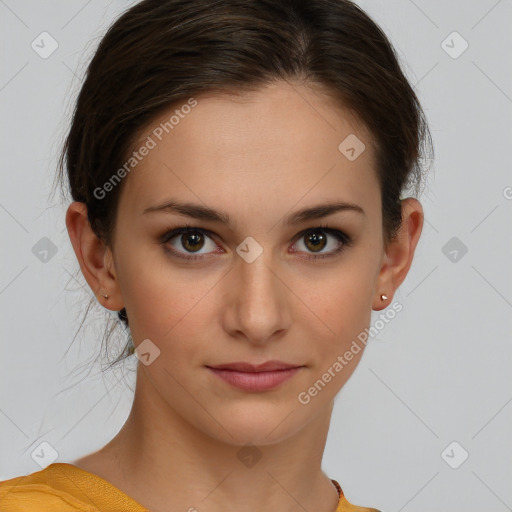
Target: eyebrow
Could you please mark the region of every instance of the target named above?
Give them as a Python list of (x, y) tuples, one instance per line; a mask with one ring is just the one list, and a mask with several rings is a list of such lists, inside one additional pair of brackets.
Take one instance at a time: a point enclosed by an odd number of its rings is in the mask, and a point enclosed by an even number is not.
[[(227, 226), (234, 224), (231, 217), (228, 213), (198, 204), (173, 200), (169, 200), (164, 203), (146, 208), (142, 213), (145, 214), (159, 212), (175, 213), (192, 218), (197, 219), (221, 223)], [(313, 219), (317, 219), (325, 217), (341, 211), (354, 211), (366, 216), (365, 211), (359, 206), (353, 203), (341, 202), (331, 202), (317, 205), (300, 210), (285, 218), (285, 225), (291, 225), (298, 224)]]

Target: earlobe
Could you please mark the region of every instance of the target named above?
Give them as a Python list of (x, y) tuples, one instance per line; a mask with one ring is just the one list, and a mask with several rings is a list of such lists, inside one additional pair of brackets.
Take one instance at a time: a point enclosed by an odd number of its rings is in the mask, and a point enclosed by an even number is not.
[(111, 265), (107, 254), (110, 250), (101, 239), (96, 236), (89, 222), (87, 215), (87, 206), (81, 202), (72, 202), (68, 208), (66, 215), (66, 225), (72, 245), (83, 275), (92, 290), (102, 305), (107, 308), (113, 310), (123, 309), (123, 304), (115, 274), (110, 269)]
[[(420, 237), (422, 229), (424, 217), (422, 207), (419, 201), (414, 198), (402, 199), (402, 223), (395, 239), (389, 243), (385, 250), (383, 261), (377, 280), (375, 289), (377, 296), (374, 301), (373, 309), (378, 311), (388, 306), (388, 296), (392, 297), (395, 291), (402, 283), (405, 279), (412, 263), (416, 247)], [(382, 299), (384, 295), (387, 299)]]
[(385, 293), (380, 293), (379, 298), (378, 300), (374, 300), (374, 305), (372, 306), (372, 310), (379, 311), (389, 306), (388, 302), (389, 298), (387, 294)]

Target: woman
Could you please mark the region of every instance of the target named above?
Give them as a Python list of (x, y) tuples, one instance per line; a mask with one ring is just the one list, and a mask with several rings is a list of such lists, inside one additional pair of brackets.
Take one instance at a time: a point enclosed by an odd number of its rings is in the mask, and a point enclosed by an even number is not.
[(103, 306), (115, 312), (131, 331), (125, 354), (139, 358), (133, 407), (124, 427), (103, 449), (70, 463), (55, 463), (38, 472), (0, 483), (1, 510), (119, 510), (163, 512), (173, 510), (265, 510), (330, 512), (372, 510), (350, 504), (337, 481), (323, 473), (321, 464), (335, 396), (351, 376), (362, 356), (371, 313), (391, 306), (394, 292), (407, 276), (422, 229), (423, 209), (415, 197), (400, 198), (410, 185), (419, 192), (423, 174), (418, 161), (431, 140), (422, 109), (385, 35), (365, 13), (349, 0), (145, 0), (126, 11), (107, 32), (87, 69), (61, 159), (61, 173), (66, 170), (73, 201), (66, 213), (66, 226), (83, 275)]

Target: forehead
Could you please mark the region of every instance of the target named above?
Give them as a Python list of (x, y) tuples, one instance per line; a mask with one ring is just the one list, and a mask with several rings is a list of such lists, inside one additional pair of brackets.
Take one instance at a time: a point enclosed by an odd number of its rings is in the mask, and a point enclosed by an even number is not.
[[(153, 146), (129, 174), (121, 199), (125, 207), (140, 211), (171, 196), (221, 207), (228, 200), (233, 204), (245, 205), (246, 213), (253, 207), (262, 208), (265, 204), (282, 212), (300, 201), (302, 205), (328, 199), (367, 202), (375, 198), (378, 187), (375, 172), (373, 144), (370, 135), (354, 116), (326, 95), (302, 85), (291, 84), (283, 81), (243, 95), (203, 95), (195, 97), (195, 106), (188, 108), (186, 100), (173, 106), (146, 126), (134, 146), (134, 151), (144, 144)], [(360, 151), (363, 143), (365, 148), (356, 159), (349, 159), (340, 149), (345, 150), (345, 140), (358, 145), (355, 150)]]

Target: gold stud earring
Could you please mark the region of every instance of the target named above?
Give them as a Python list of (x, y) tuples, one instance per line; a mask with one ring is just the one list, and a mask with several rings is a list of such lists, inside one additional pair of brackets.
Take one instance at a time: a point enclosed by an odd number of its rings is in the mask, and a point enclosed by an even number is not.
[(387, 295), (383, 294), (381, 294), (380, 299), (381, 297), (381, 301), (385, 302), (388, 298)]
[(109, 295), (108, 297), (108, 294), (102, 294), (102, 296), (106, 299), (108, 299)]

